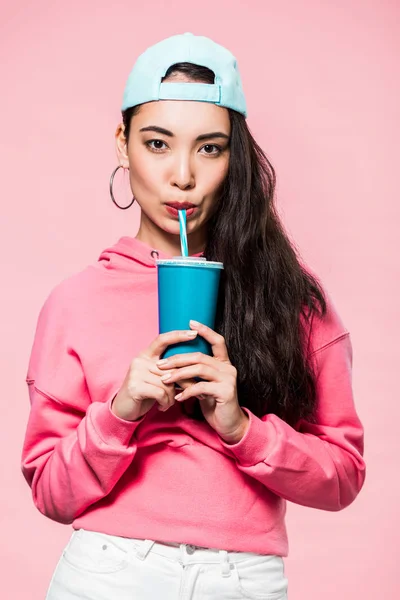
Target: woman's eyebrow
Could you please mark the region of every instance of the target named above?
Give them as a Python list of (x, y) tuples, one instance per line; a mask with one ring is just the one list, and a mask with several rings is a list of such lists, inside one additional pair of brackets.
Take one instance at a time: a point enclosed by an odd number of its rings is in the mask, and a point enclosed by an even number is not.
[(222, 132), (213, 132), (209, 133), (200, 135), (196, 138), (196, 141), (208, 140), (209, 139), (221, 138), (229, 140), (229, 136), (226, 134)]
[[(173, 133), (170, 131), (155, 125), (149, 125), (151, 126), (144, 127), (140, 129), (140, 132), (152, 131), (158, 133), (171, 137), (175, 137)], [(210, 132), (212, 133), (203, 134), (199, 135), (196, 139), (196, 141), (201, 141), (211, 139), (220, 138), (229, 139), (228, 135), (222, 132)]]
[(174, 134), (170, 131), (155, 125), (149, 125), (151, 126), (144, 127), (139, 130), (140, 132), (153, 131), (170, 137), (174, 137)]

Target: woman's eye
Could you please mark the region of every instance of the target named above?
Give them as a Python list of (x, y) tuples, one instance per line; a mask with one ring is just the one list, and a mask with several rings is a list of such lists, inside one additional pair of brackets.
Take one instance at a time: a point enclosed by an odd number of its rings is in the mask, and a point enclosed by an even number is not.
[[(213, 155), (217, 155), (221, 153), (222, 149), (218, 146), (213, 144), (208, 144), (202, 147), (204, 148), (201, 149), (205, 150), (205, 154)], [(214, 149), (215, 149), (215, 151), (211, 151)]]
[(164, 150), (163, 145), (166, 146), (165, 142), (164, 141), (155, 139), (156, 140), (150, 140), (146, 142), (146, 145), (152, 150), (158, 152), (156, 151), (160, 151)]

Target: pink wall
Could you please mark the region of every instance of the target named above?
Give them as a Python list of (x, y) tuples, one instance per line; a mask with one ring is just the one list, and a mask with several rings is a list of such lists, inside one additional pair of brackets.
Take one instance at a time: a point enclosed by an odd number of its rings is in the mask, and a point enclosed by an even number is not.
[(0, 552), (2, 599), (41, 600), (62, 547), (70, 534), (70, 528), (49, 521), (36, 511), (20, 471), (19, 460), (29, 404), (24, 379), (38, 311), (53, 285), (97, 258), (100, 250), (124, 234), (136, 235), (138, 209), (125, 213), (114, 208), (108, 196), (108, 179), (115, 165), (114, 136), (125, 79), (138, 53), (163, 37), (185, 31), (206, 35), (229, 47), (238, 57), (248, 101), (250, 126), (277, 170), (279, 205), (288, 228), (309, 264), (319, 273), (352, 335), (354, 351), (354, 386), (358, 410), (366, 428), (367, 483), (357, 501), (345, 511), (331, 514), (290, 505), (287, 513), (292, 554), (286, 562), (292, 600), (373, 600), (398, 597), (400, 591), (395, 565), (398, 555), (400, 490), (398, 461), (399, 449), (398, 347), (399, 333), (399, 255), (396, 244), (400, 222), (397, 182), (399, 151), (399, 4), (394, 0), (355, 0), (328, 2), (317, 0), (235, 3), (231, 1), (174, 2), (172, 11), (165, 2), (24, 2), (0, 9), (1, 87), (2, 218), (0, 223), (2, 244), (1, 345), (2, 399), (0, 406), (2, 491), (0, 502), (1, 545)]

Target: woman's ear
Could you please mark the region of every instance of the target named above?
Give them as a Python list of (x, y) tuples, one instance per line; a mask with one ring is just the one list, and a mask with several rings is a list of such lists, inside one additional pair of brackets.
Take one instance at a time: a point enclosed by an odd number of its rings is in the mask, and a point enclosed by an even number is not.
[(125, 168), (129, 168), (128, 152), (127, 145), (127, 141), (124, 134), (125, 127), (123, 123), (120, 123), (117, 128), (115, 133), (116, 149), (117, 158), (120, 165)]

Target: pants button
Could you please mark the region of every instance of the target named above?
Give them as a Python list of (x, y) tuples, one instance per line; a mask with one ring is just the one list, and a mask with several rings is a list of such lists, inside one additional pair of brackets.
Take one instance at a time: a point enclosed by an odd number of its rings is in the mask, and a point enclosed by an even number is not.
[(195, 551), (195, 547), (192, 545), (187, 545), (186, 550), (188, 554), (192, 555)]

